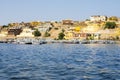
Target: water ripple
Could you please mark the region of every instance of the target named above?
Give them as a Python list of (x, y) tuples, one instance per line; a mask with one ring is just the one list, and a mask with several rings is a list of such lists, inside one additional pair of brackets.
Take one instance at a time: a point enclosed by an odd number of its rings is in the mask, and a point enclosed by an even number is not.
[(0, 44), (0, 80), (119, 80), (120, 78), (120, 50), (120, 46), (116, 44), (107, 45), (101, 44), (98, 45), (94, 44), (55, 44), (35, 45), (24, 45), (6, 44)]

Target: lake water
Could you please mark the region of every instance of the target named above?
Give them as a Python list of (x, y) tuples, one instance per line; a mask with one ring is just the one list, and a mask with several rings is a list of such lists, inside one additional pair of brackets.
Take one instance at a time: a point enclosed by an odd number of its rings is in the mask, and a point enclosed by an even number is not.
[(9, 44), (0, 44), (0, 80), (120, 80), (120, 45), (114, 44), (106, 44), (108, 45), (102, 44), (62, 44), (58, 43), (60, 44), (54, 44), (34, 45), (29, 45)]

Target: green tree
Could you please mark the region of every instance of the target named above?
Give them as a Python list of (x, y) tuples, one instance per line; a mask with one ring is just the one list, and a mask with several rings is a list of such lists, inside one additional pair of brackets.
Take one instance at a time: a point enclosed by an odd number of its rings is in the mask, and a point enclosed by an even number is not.
[(1, 26), (4, 28), (8, 28), (10, 26), (5, 25)]
[(44, 35), (44, 37), (49, 37), (50, 35), (51, 34), (46, 31)]
[(64, 39), (65, 34), (62, 32), (60, 34), (59, 32), (58, 39), (60, 40)]
[(41, 34), (38, 30), (37, 28), (34, 32), (34, 36), (37, 37), (41, 36)]
[(107, 29), (105, 28), (109, 29), (113, 29), (117, 27), (116, 23), (114, 22), (106, 22), (105, 25), (104, 29)]

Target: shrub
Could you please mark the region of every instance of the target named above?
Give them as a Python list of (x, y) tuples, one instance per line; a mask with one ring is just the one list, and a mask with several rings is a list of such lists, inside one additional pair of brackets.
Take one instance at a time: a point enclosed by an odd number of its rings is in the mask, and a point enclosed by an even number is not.
[(60, 34), (59, 32), (58, 39), (60, 40), (64, 39), (65, 34), (62, 32)]
[(113, 29), (117, 27), (116, 23), (114, 22), (106, 22), (104, 30), (105, 29), (107, 28), (108, 29)]
[(58, 28), (53, 28), (56, 30), (58, 30)]
[(34, 32), (34, 36), (37, 37), (41, 36), (41, 34), (38, 30), (37, 28)]

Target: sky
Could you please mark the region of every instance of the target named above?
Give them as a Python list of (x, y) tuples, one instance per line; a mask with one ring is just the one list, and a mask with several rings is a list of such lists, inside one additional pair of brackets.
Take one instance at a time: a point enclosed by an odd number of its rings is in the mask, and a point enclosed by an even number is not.
[(120, 0), (0, 0), (0, 25), (4, 25), (9, 23), (18, 22), (22, 22), (39, 21), (60, 21), (64, 19), (69, 19), (81, 21), (88, 19), (89, 19), (90, 16), (95, 15), (115, 16), (120, 17)]

